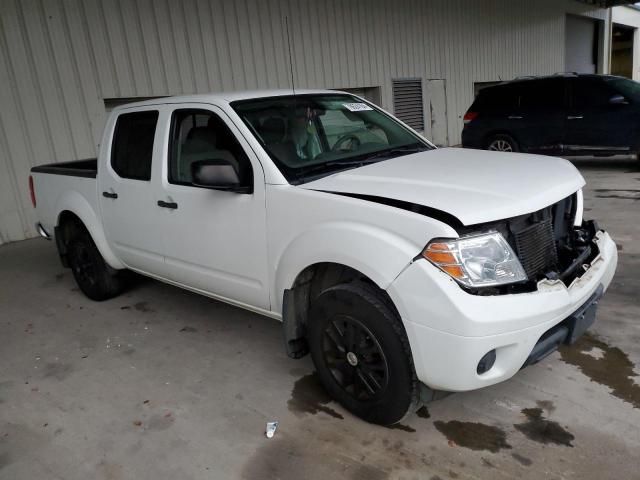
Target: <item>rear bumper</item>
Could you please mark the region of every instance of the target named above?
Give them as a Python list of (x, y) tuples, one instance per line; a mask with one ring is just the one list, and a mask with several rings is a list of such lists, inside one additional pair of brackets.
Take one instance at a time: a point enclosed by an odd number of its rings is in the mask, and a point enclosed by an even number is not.
[(483, 142), (483, 133), (479, 129), (475, 129), (470, 126), (464, 126), (461, 136), (461, 143), (464, 148), (470, 148), (481, 149), (484, 147)]
[(39, 235), (44, 238), (48, 240), (51, 240), (52, 238), (50, 234), (48, 232), (40, 222), (35, 223), (35, 227)]
[[(388, 290), (403, 320), (409, 339), (418, 378), (432, 389), (451, 391), (466, 391), (488, 386), (508, 379), (527, 363), (531, 363), (530, 356), (543, 335), (568, 319), (597, 293), (599, 289), (606, 290), (614, 274), (617, 263), (617, 248), (607, 233), (600, 231), (595, 237), (600, 253), (591, 263), (587, 271), (568, 287), (562, 282), (541, 281), (536, 292), (507, 295), (485, 296), (472, 295), (464, 291), (449, 277), (425, 261), (418, 260), (405, 270), (392, 284)], [(495, 364), (486, 373), (478, 374), (477, 369), (480, 359), (491, 350), (496, 350)]]

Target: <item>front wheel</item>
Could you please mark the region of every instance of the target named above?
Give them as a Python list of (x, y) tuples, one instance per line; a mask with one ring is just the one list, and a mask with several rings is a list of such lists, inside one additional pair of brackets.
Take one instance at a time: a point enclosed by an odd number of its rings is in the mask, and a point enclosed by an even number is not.
[(89, 233), (83, 226), (74, 226), (67, 244), (67, 258), (74, 277), (81, 291), (92, 300), (101, 301), (114, 297), (122, 291), (122, 282), (121, 275), (117, 272), (112, 271), (105, 262)]
[(311, 304), (308, 341), (312, 357), (320, 380), (330, 395), (352, 413), (371, 423), (391, 425), (400, 421), (419, 406), (419, 389), (406, 332), (398, 315), (383, 295), (374, 287), (362, 282), (353, 282), (333, 286), (323, 291)]
[(511, 136), (504, 134), (500, 134), (498, 135), (494, 135), (489, 138), (486, 144), (486, 149), (490, 151), (509, 152), (518, 152), (519, 148), (517, 142)]

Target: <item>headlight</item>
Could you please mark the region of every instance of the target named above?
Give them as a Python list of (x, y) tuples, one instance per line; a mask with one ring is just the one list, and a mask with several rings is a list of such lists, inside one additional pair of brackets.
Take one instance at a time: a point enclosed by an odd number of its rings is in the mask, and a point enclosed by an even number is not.
[(508, 284), (527, 280), (527, 277), (516, 255), (501, 234), (496, 231), (484, 234), (449, 240), (436, 240), (427, 245), (422, 254), (426, 259), (465, 286), (472, 287), (494, 286)]

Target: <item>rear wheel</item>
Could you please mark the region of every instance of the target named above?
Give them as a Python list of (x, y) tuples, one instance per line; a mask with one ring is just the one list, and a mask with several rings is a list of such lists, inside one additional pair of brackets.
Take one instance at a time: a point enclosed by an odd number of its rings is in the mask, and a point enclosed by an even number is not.
[(418, 381), (414, 369), (407, 337), (400, 319), (388, 300), (375, 287), (359, 281), (337, 285), (324, 290), (311, 304), (308, 341), (312, 357), (320, 379), (329, 394), (351, 412), (369, 422), (385, 425), (397, 423), (419, 406)]
[(504, 134), (497, 134), (499, 135), (494, 135), (489, 138), (486, 144), (486, 149), (491, 151), (508, 152), (518, 152), (519, 148), (517, 143), (511, 136)]
[(122, 291), (122, 280), (117, 271), (113, 271), (105, 262), (89, 233), (84, 226), (75, 225), (71, 232), (67, 244), (67, 258), (74, 277), (81, 291), (92, 300), (101, 301), (114, 297)]

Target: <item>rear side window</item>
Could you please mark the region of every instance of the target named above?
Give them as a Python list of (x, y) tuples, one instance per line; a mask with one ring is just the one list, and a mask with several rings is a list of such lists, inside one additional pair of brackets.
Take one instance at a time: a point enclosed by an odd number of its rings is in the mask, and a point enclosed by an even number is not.
[(112, 147), (111, 162), (112, 168), (121, 178), (150, 181), (154, 139), (159, 113), (158, 111), (143, 111), (121, 114), (117, 119)]
[(526, 109), (559, 109), (565, 106), (565, 80), (562, 78), (555, 78), (551, 79), (545, 79), (524, 81), (519, 85), (520, 107)]

